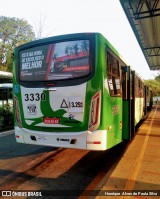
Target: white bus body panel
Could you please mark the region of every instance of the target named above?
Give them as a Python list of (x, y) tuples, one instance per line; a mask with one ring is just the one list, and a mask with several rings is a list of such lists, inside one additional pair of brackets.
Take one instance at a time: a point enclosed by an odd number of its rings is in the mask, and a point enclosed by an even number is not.
[[(71, 132), (58, 133), (60, 132), (55, 133), (51, 132), (39, 132), (23, 128), (15, 127), (15, 131), (16, 141), (20, 143), (32, 144), (36, 145), (49, 146), (55, 147), (72, 148), (78, 149), (97, 150), (106, 150), (107, 144), (107, 131), (103, 130), (97, 130), (92, 132), (88, 131), (76, 132), (69, 133)], [(30, 136), (35, 136), (36, 140), (32, 140)]]
[(135, 98), (135, 119), (136, 125), (142, 118), (143, 120), (144, 114), (144, 98)]

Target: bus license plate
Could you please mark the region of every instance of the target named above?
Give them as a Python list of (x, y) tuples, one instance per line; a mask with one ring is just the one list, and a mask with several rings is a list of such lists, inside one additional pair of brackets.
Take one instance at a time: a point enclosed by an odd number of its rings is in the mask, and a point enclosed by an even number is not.
[(44, 123), (47, 124), (59, 124), (60, 122), (60, 118), (44, 118)]

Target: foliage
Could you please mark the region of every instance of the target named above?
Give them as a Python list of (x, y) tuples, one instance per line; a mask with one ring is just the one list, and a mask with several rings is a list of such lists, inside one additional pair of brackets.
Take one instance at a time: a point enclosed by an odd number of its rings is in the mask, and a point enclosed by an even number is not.
[(160, 96), (160, 81), (157, 81), (156, 79), (154, 80), (145, 80), (145, 84), (152, 90), (153, 94), (153, 96)]
[(156, 81), (160, 82), (160, 74), (156, 76), (155, 79)]
[(13, 117), (13, 113), (12, 109), (13, 107), (8, 104), (3, 107), (0, 107), (0, 127), (6, 128), (7, 127), (13, 127), (14, 121)]
[(0, 70), (7, 71), (12, 71), (12, 60), (11, 55), (13, 51), (14, 47), (16, 47), (20, 45), (28, 42), (34, 39), (35, 37), (35, 35), (33, 31), (32, 30), (32, 26), (28, 24), (28, 22), (22, 19), (6, 17), (4, 16), (0, 16)]

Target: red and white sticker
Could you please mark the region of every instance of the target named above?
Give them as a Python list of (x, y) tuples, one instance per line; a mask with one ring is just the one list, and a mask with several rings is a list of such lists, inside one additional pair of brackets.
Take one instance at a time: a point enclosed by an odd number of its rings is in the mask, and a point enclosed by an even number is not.
[(100, 91), (96, 93), (92, 98), (90, 109), (89, 125), (89, 130), (91, 130), (91, 131), (96, 129), (98, 127), (100, 119), (100, 112), (101, 96), (101, 91)]
[(60, 118), (44, 118), (44, 124), (59, 124), (60, 122)]

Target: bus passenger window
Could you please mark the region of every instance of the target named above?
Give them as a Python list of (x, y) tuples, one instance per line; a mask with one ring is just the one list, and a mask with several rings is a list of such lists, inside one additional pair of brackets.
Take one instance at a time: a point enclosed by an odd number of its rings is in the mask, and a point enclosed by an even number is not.
[(111, 95), (114, 95), (114, 91), (112, 78), (110, 77), (108, 77), (108, 83)]
[(121, 94), (121, 86), (120, 75), (119, 64), (118, 60), (114, 57), (108, 52), (107, 53), (107, 69), (108, 83), (111, 97), (112, 96), (120, 96)]

